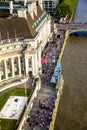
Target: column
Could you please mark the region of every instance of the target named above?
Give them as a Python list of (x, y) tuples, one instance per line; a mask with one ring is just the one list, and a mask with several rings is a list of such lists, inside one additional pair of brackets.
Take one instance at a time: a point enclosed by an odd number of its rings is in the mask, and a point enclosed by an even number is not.
[(29, 67), (28, 63), (28, 59), (29, 58), (25, 57), (25, 65), (26, 74), (27, 76), (29, 70), (28, 67), (29, 69), (28, 65)]
[(20, 56), (18, 56), (18, 65), (19, 71), (19, 75), (21, 75), (21, 67)]
[[(1, 72), (2, 68), (0, 64), (0, 82), (1, 80), (1, 75), (2, 77)], [(0, 63), (1, 65), (1, 60)]]
[(41, 61), (41, 47), (39, 47), (38, 52), (38, 61), (39, 63), (38, 62), (39, 65), (40, 70), (42, 68)]
[(12, 68), (12, 77), (16, 76), (15, 75), (14, 66), (14, 58), (11, 58), (11, 62)]
[(1, 72), (2, 72), (0, 67), (0, 82), (1, 80), (1, 76), (2, 76)]
[(48, 1), (48, 13), (49, 11), (49, 2), (51, 1)]
[(34, 56), (32, 56), (32, 75), (35, 75), (35, 71), (34, 64)]
[(39, 70), (38, 61), (37, 57), (38, 59), (37, 55), (37, 51), (36, 50), (35, 56), (34, 60), (35, 58), (35, 71), (37, 75), (38, 73), (38, 68)]
[(5, 78), (8, 79), (8, 72), (7, 68), (7, 64), (6, 60), (7, 62), (6, 58), (4, 61), (5, 69)]
[(0, 82), (2, 80), (1, 76), (3, 75), (0, 75)]

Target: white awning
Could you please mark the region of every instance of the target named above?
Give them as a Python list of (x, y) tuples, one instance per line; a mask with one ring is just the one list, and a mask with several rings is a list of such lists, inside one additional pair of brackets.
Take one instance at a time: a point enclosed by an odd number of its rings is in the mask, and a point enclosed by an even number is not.
[(55, 75), (53, 75), (50, 81), (52, 83), (56, 83)]

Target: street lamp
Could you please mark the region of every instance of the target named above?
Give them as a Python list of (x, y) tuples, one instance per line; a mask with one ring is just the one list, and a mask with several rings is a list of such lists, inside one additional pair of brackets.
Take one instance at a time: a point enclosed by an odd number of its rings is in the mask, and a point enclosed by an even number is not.
[[(25, 97), (27, 93), (26, 90), (26, 80), (24, 84), (25, 92)], [(25, 78), (25, 69), (24, 71), (24, 80)]]
[(1, 126), (1, 119), (0, 122), (0, 130), (2, 129)]
[[(25, 97), (27, 97), (27, 93), (26, 86), (26, 79), (25, 81), (26, 76), (25, 67), (25, 58), (23, 56), (23, 63), (22, 61), (23, 66), (23, 70), (24, 82), (24, 91)], [(26, 102), (26, 108), (27, 106), (27, 100)]]
[(25, 58), (23, 56), (23, 63), (22, 61), (23, 67), (23, 73), (24, 79), (24, 83), (25, 95), (26, 97), (26, 84), (25, 80), (26, 76), (25, 67)]

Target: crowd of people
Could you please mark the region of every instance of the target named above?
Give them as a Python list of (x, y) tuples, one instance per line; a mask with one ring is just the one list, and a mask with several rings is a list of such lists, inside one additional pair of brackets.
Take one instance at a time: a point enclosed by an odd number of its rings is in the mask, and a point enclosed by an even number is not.
[[(28, 128), (24, 127), (24, 130), (49, 130), (50, 124), (50, 123), (52, 120), (53, 108), (54, 110), (55, 105), (55, 101), (56, 97), (52, 97), (52, 94), (50, 97), (43, 99), (39, 99), (37, 103), (37, 109), (32, 112), (28, 115), (27, 120)], [(41, 83), (41, 87), (48, 87), (52, 86), (51, 81), (50, 83), (51, 78), (54, 73), (55, 68), (57, 63), (57, 61), (59, 57), (63, 43), (64, 42), (63, 39), (64, 32), (61, 32), (60, 39), (59, 38), (60, 42), (58, 44), (51, 42), (53, 43), (49, 43), (47, 47), (43, 50), (42, 55), (42, 59), (41, 64), (42, 62), (42, 68)], [(52, 57), (53, 53), (55, 53), (54, 57)]]
[(50, 125), (50, 121), (52, 121), (52, 117), (53, 109), (55, 104), (54, 99), (55, 101), (54, 97), (50, 98), (46, 98), (42, 100), (39, 100), (38, 102), (39, 108), (30, 115), (28, 115), (27, 121), (29, 124), (29, 130), (40, 130), (38, 129), (44, 130), (48, 130)]
[[(56, 43), (50, 43), (47, 48), (43, 51), (42, 58), (42, 59), (44, 62), (42, 64), (42, 74), (44, 74), (44, 76), (42, 76), (42, 84), (46, 86), (49, 85), (50, 85), (50, 81), (52, 76), (54, 72), (55, 66), (56, 68), (57, 61), (59, 57), (60, 51), (61, 53), (62, 43), (57, 45)], [(51, 58), (54, 57), (52, 55), (53, 51), (55, 54), (55, 59)]]

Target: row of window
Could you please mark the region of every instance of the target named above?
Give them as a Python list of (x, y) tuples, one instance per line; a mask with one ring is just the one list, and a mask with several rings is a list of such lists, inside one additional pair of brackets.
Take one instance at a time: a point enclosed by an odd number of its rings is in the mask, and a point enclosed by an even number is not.
[(46, 16), (46, 12), (44, 12), (34, 23), (32, 27), (35, 28), (36, 28), (36, 27), (40, 22), (41, 24), (41, 20)]
[(23, 45), (24, 44), (20, 44), (16, 45), (8, 46), (2, 47), (1, 46), (0, 51), (8, 51), (14, 49), (22, 49)]

